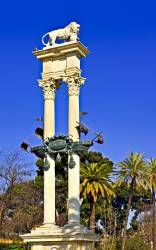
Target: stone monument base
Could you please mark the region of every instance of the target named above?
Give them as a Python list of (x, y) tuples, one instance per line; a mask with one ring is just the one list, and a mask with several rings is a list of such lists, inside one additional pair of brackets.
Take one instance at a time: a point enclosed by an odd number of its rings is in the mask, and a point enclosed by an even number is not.
[(44, 225), (31, 231), (32, 232), (21, 236), (23, 238), (24, 242), (30, 243), (31, 247), (31, 250), (94, 250), (94, 243), (98, 241), (98, 236), (91, 231), (81, 225), (75, 224), (77, 225), (73, 225), (74, 223), (73, 224), (69, 225), (71, 224), (66, 225), (62, 228), (60, 228), (55, 225)]

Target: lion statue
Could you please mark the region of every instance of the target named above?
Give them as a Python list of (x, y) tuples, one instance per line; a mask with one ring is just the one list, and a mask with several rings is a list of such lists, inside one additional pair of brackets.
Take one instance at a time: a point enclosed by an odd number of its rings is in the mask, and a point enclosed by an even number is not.
[[(51, 46), (55, 44), (56, 39), (58, 39), (66, 41), (76, 41), (78, 40), (78, 36), (80, 28), (80, 26), (79, 24), (75, 22), (72, 22), (64, 28), (63, 29), (59, 29), (52, 31), (51, 31), (47, 33), (42, 37), (42, 41), (43, 45), (47, 46)], [(46, 44), (44, 40), (47, 35), (49, 38), (48, 42)]]

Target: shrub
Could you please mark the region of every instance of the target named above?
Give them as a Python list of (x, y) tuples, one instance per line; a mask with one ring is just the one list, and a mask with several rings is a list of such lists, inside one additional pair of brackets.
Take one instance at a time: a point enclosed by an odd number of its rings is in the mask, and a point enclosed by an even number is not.
[[(125, 250), (150, 250), (149, 246), (147, 244), (141, 237), (137, 236), (133, 236), (133, 237), (127, 239), (126, 241)], [(105, 238), (96, 246), (96, 250), (121, 250), (121, 238), (114, 239), (113, 242), (111, 239)]]
[(26, 245), (16, 244), (8, 244), (10, 245), (6, 244), (0, 244), (0, 250), (24, 250), (28, 249)]
[(147, 242), (144, 242), (144, 240), (138, 236), (133, 236), (135, 237), (132, 237), (126, 240), (126, 242), (125, 249), (128, 250), (139, 250), (137, 249), (146, 250), (150, 250), (149, 246), (145, 243)]

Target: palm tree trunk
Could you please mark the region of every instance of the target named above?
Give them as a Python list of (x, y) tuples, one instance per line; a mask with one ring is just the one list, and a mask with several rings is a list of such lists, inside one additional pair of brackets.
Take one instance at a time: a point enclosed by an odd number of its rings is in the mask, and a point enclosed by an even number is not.
[(152, 218), (153, 216), (152, 223), (153, 221), (152, 230), (152, 238), (153, 246), (153, 250), (156, 250), (156, 213), (155, 198), (155, 192), (153, 186), (152, 189), (152, 201), (153, 205), (152, 210)]
[(95, 219), (96, 221), (95, 216), (95, 204), (93, 200), (91, 198), (90, 205), (91, 212), (90, 215), (90, 228), (94, 233), (95, 231)]
[(131, 193), (128, 200), (128, 204), (126, 212), (126, 216), (125, 220), (123, 233), (122, 244), (122, 250), (125, 250), (125, 246), (126, 238), (127, 230), (128, 218), (131, 207), (132, 200), (133, 196), (133, 193)]

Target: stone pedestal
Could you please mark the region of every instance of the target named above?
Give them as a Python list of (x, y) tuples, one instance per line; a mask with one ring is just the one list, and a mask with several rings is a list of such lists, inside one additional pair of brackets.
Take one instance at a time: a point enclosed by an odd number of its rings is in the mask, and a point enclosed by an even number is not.
[(98, 239), (97, 235), (93, 234), (91, 231), (82, 226), (78, 225), (73, 225), (69, 226), (69, 225), (63, 228), (59, 228), (55, 226), (48, 227), (43, 225), (35, 230), (34, 230), (30, 232), (32, 233), (21, 236), (24, 240), (24, 242), (29, 242), (31, 246), (31, 250), (94, 250), (94, 243), (99, 240)]
[(82, 234), (80, 235), (71, 235), (63, 234), (57, 235), (51, 234), (53, 235), (45, 235), (33, 237), (33, 239), (30, 239), (31, 245), (31, 250), (94, 250), (94, 245), (93, 241), (95, 241), (93, 237), (91, 236), (87, 236)]

